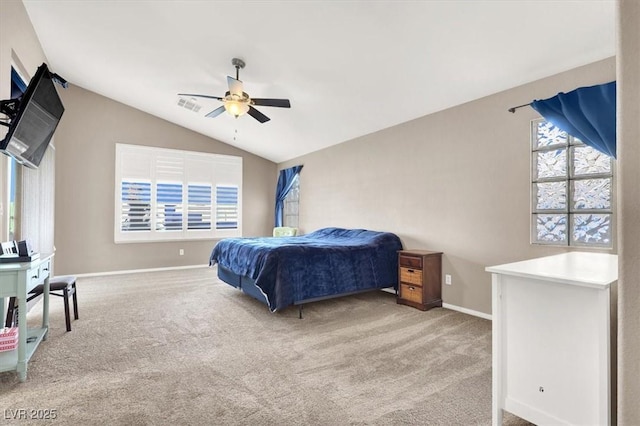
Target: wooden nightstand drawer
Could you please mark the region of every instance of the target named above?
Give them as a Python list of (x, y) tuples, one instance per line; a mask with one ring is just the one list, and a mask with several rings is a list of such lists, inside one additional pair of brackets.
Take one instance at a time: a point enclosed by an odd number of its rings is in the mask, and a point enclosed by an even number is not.
[(421, 286), (423, 281), (423, 275), (421, 269), (412, 269), (401, 267), (400, 270), (400, 279), (401, 283), (416, 284)]
[(422, 286), (416, 286), (402, 283), (400, 286), (400, 292), (399, 296), (403, 299), (413, 302), (422, 304)]
[(408, 256), (404, 255), (400, 255), (399, 258), (399, 265), (402, 266), (410, 268), (417, 268), (421, 269), (423, 265), (422, 261), (422, 257)]

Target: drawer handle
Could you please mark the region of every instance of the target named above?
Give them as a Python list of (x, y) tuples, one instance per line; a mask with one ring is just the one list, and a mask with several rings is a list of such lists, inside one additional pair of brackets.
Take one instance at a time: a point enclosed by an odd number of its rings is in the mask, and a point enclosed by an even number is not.
[(30, 278), (34, 279), (37, 279), (38, 277), (37, 273), (36, 275), (34, 275)]
[(415, 287), (411, 286), (409, 286), (409, 289), (412, 291), (416, 290), (415, 289)]
[(42, 269), (44, 270), (43, 271), (47, 272), (50, 270), (48, 269), (50, 268), (46, 267)]
[(412, 269), (407, 269), (407, 272), (412, 273), (416, 272)]

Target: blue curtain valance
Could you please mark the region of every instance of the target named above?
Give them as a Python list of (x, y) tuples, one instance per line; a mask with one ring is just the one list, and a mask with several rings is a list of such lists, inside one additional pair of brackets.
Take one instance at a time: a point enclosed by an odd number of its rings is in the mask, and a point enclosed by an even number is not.
[(275, 206), (275, 226), (278, 227), (283, 226), (283, 218), (284, 200), (291, 189), (294, 182), (295, 178), (299, 173), (303, 166), (302, 164), (291, 168), (280, 170), (279, 176), (276, 189)]
[(551, 98), (543, 100), (534, 100), (530, 105), (548, 121), (573, 136), (578, 138), (587, 145), (611, 157), (616, 158), (616, 81), (605, 84), (579, 88), (567, 93), (562, 92)]

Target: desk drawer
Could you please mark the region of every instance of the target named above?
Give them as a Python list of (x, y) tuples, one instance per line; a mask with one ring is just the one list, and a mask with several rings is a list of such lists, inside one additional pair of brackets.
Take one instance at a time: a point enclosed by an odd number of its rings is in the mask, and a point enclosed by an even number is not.
[(27, 285), (27, 294), (36, 286), (43, 283), (44, 279), (41, 278), (41, 271), (39, 266), (34, 268), (33, 268), (26, 271)]
[(43, 282), (45, 278), (50, 277), (51, 273), (51, 260), (47, 260), (40, 265), (39, 272), (39, 277), (42, 281)]

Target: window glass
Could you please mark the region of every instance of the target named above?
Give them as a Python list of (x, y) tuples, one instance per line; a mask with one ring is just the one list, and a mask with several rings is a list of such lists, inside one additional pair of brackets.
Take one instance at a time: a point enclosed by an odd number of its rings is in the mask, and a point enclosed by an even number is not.
[(188, 189), (188, 229), (193, 230), (211, 229), (211, 209), (212, 207), (211, 184), (189, 184)]
[(300, 175), (298, 174), (295, 178), (291, 189), (285, 198), (284, 202), (283, 213), (283, 226), (286, 226), (295, 228), (299, 228), (299, 200), (300, 192), (299, 181)]
[(123, 180), (121, 187), (121, 230), (126, 232), (129, 231), (151, 231), (150, 217), (151, 199), (151, 183), (138, 181)]
[[(8, 175), (7, 184), (9, 197), (8, 234), (8, 240), (12, 240), (16, 239), (16, 226), (17, 218), (16, 216), (19, 212), (17, 192), (19, 177), (19, 169), (18, 164), (13, 157), (7, 157), (8, 171)], [(12, 99), (20, 97), (26, 90), (27, 85), (16, 69), (12, 65), (11, 70), (11, 97)]]
[(8, 178), (9, 206), (8, 236), (8, 240), (16, 240), (16, 230), (17, 196), (18, 176), (18, 164), (13, 157), (8, 157)]
[(552, 124), (541, 119), (532, 121), (532, 226), (532, 242), (538, 244), (570, 245), (612, 248), (613, 184), (613, 159), (584, 144), (579, 140), (562, 131)]
[(157, 182), (156, 199), (156, 230), (163, 231), (169, 231), (182, 230), (183, 203), (182, 202), (182, 183), (165, 183)]
[(216, 187), (216, 229), (236, 229), (238, 226), (238, 188), (234, 186), (226, 186), (220, 185)]

